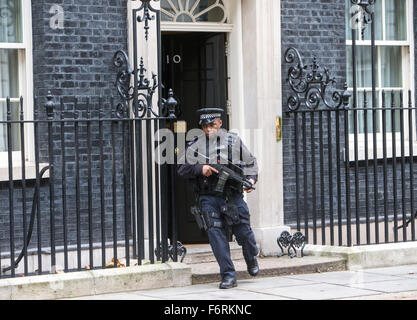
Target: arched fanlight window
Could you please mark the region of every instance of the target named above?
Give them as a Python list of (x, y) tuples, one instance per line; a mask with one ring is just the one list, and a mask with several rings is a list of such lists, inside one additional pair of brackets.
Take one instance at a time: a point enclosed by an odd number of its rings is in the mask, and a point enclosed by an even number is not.
[(161, 5), (162, 21), (171, 22), (204, 22), (227, 23), (227, 12), (223, 0), (161, 0)]

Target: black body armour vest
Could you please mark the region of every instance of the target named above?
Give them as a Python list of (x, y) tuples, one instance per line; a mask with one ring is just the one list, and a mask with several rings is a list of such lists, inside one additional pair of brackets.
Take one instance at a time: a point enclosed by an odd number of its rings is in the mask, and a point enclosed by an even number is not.
[[(219, 179), (217, 173), (209, 177), (202, 176), (196, 177), (196, 192), (200, 195), (227, 196), (225, 195), (230, 194), (243, 194), (243, 185), (230, 179), (226, 182), (223, 194), (214, 191), (217, 185)], [(233, 160), (232, 155), (233, 136), (231, 134), (228, 138), (228, 160), (230, 164), (223, 164), (231, 169), (241, 175), (243, 174), (243, 170), (236, 165), (231, 164)]]

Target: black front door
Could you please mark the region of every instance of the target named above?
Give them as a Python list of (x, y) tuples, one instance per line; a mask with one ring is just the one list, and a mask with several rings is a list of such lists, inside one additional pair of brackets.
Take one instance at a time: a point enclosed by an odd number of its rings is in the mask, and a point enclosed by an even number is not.
[[(163, 79), (164, 88), (173, 88), (176, 97), (180, 103), (180, 112), (178, 120), (183, 129), (186, 123), (186, 131), (195, 128), (199, 128), (196, 112), (199, 108), (208, 107), (215, 107), (226, 108), (227, 100), (227, 77), (225, 44), (226, 38), (224, 33), (185, 33), (181, 34), (163, 34), (162, 39)], [(199, 230), (189, 209), (195, 202), (193, 187), (188, 181), (177, 178), (175, 189), (175, 199), (178, 224), (178, 240), (185, 244), (209, 243), (206, 233)], [(224, 126), (228, 130), (228, 120), (226, 115), (223, 120)]]

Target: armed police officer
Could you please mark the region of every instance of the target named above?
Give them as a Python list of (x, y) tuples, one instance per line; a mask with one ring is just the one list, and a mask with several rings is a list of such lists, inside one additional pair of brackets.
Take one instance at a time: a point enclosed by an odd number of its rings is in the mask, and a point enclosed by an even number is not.
[(198, 109), (199, 123), (202, 127), (203, 132), (187, 145), (185, 154), (180, 158), (178, 172), (181, 177), (188, 178), (194, 182), (196, 198), (196, 206), (191, 209), (200, 228), (207, 231), (212, 250), (220, 267), (221, 278), (220, 289), (229, 289), (237, 286), (235, 268), (231, 258), (228, 237), (230, 231), (234, 234), (238, 243), (242, 247), (243, 255), (247, 265), (247, 269), (250, 275), (255, 276), (259, 273), (257, 258), (259, 251), (256, 244), (254, 234), (250, 226), (250, 216), (248, 207), (243, 197), (243, 192), (251, 193), (258, 179), (258, 168), (256, 159), (249, 151), (238, 136), (222, 128), (221, 116), (224, 110), (215, 108)]

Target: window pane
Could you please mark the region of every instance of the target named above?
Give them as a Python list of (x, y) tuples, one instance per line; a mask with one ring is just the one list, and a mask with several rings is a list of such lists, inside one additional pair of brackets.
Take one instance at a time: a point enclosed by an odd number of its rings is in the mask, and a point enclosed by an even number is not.
[(386, 40), (407, 40), (406, 15), (406, 0), (385, 0), (385, 12)]
[[(197, 18), (197, 21), (204, 22), (220, 22), (223, 20), (225, 13), (223, 9), (219, 7), (215, 7), (203, 15), (202, 15)], [(213, 0), (200, 0), (200, 3), (197, 10), (195, 11), (195, 15), (196, 14), (213, 5), (217, 1)]]
[(348, 40), (352, 40), (352, 29), (356, 29), (356, 40), (359, 40), (359, 35), (361, 31), (360, 24), (360, 15), (358, 15), (358, 11), (359, 6), (351, 4), (351, 0), (345, 0), (346, 4), (345, 18), (346, 38)]
[[(366, 120), (368, 132), (369, 134), (373, 133), (373, 111), (371, 110), (366, 111), (367, 115), (367, 119), (365, 119), (365, 110), (357, 110), (357, 118), (358, 134), (362, 134), (365, 133), (365, 120)], [(354, 128), (354, 112), (350, 110), (349, 115), (349, 131), (352, 135), (355, 133)], [(364, 91), (358, 91), (358, 95), (357, 99), (358, 103), (358, 108), (365, 108), (364, 99)], [(372, 109), (372, 91), (367, 91), (366, 96), (367, 100), (367, 104), (366, 108)], [(376, 132), (379, 133), (380, 131), (380, 111), (376, 111)], [(377, 93), (375, 106), (378, 107), (379, 103), (378, 91)], [(352, 97), (349, 108), (353, 108), (353, 99)]]
[(354, 26), (354, 22), (352, 21), (351, 12), (351, 1), (349, 0), (345, 0), (345, 9), (346, 7), (345, 14), (345, 21), (346, 39), (348, 40), (352, 40), (352, 36), (351, 29), (353, 24)]
[(202, 15), (197, 18), (197, 21), (204, 22), (219, 22), (223, 21), (225, 14), (225, 13), (223, 9), (219, 7), (216, 7)]
[[(399, 132), (401, 131), (400, 124), (400, 110), (395, 110), (394, 112), (390, 111), (386, 111), (386, 124), (387, 132), (392, 132), (393, 130), (392, 121), (392, 117), (394, 113), (395, 127), (395, 132)], [(394, 91), (394, 100), (393, 102), (392, 99), (392, 93), (390, 92), (385, 92), (386, 109), (391, 109), (392, 107), (392, 103), (394, 102), (394, 107), (396, 108), (400, 107), (400, 92), (398, 91)]]
[[(371, 10), (373, 10), (374, 14), (375, 26), (375, 40), (383, 40), (383, 36), (382, 7), (382, 1), (378, 0), (380, 1), (376, 1), (376, 2)], [(364, 39), (367, 40), (371, 40), (371, 25), (368, 25), (365, 30), (364, 35)]]
[[(357, 87), (372, 87), (372, 66), (371, 62), (372, 55), (371, 46), (356, 46), (356, 59)], [(353, 76), (352, 57), (352, 46), (346, 46), (347, 50), (347, 73), (348, 87), (353, 87), (353, 81), (352, 74)], [(379, 66), (375, 65), (376, 71), (376, 76), (378, 73), (378, 67)]]
[(0, 98), (6, 98), (7, 96), (14, 97), (14, 98), (19, 97), (18, 72), (18, 50), (14, 49), (0, 49)]
[(187, 14), (181, 14), (177, 17), (176, 22), (193, 22), (192, 18), (193, 17)]
[[(222, 0), (219, 1), (215, 0), (162, 0), (161, 3), (162, 21), (187, 22), (193, 22), (194, 20), (198, 22), (223, 22), (226, 14), (223, 8), (215, 4), (218, 4), (222, 6), (225, 6)], [(202, 14), (200, 13), (211, 7), (210, 10)]]
[[(173, 21), (173, 15), (174, 17), (176, 13), (175, 11), (168, 2), (167, 0), (162, 0), (161, 3), (161, 17), (162, 21)], [(171, 15), (168, 15), (169, 14)]]
[(388, 46), (382, 46), (380, 50), (381, 50), (381, 55), (382, 77), (382, 87), (402, 87), (402, 53), (401, 55), (402, 48), (397, 46), (396, 47)]
[(21, 8), (20, 4), (21, 0), (0, 0), (0, 42), (15, 42), (22, 43), (22, 29)]
[[(366, 118), (368, 133), (370, 134), (374, 132), (373, 123), (373, 112), (372, 110), (368, 110), (367, 112), (366, 110), (367, 116), (367, 120)], [(358, 112), (360, 133), (365, 133), (365, 110), (361, 110), (363, 111)], [(366, 108), (371, 109), (372, 109), (373, 106), (372, 101), (372, 91), (368, 91), (366, 94), (367, 104)], [(365, 108), (364, 99), (364, 94), (362, 91), (359, 95), (358, 102), (360, 108)], [(379, 133), (380, 131), (380, 120), (379, 115), (380, 111), (378, 111), (374, 114), (376, 114), (376, 132)], [(378, 108), (379, 106), (379, 101), (378, 92), (376, 92), (376, 98), (375, 107)]]
[[(12, 151), (20, 151), (20, 133), (19, 124), (11, 124), (12, 140)], [(0, 124), (0, 152), (8, 152), (7, 135), (7, 124)], [(11, 102), (11, 116), (12, 120), (19, 120), (19, 103), (15, 102)], [(0, 102), (0, 121), (4, 121), (7, 120), (7, 107), (6, 102)]]
[[(362, 31), (361, 24), (362, 26), (362, 21), (358, 22), (357, 19), (362, 20), (364, 16), (358, 12), (364, 12), (354, 8), (361, 8), (357, 5), (353, 5), (350, 0), (345, 0), (346, 4), (346, 10), (345, 14), (346, 24), (346, 40), (352, 40), (352, 28), (356, 28), (356, 39), (359, 40), (359, 35)], [(382, 2), (378, 0), (372, 8), (370, 9), (374, 11), (375, 27), (375, 40), (383, 40), (382, 19)], [(366, 25), (364, 33), (364, 40), (371, 40), (371, 25)], [(368, 17), (368, 15), (365, 16)]]

